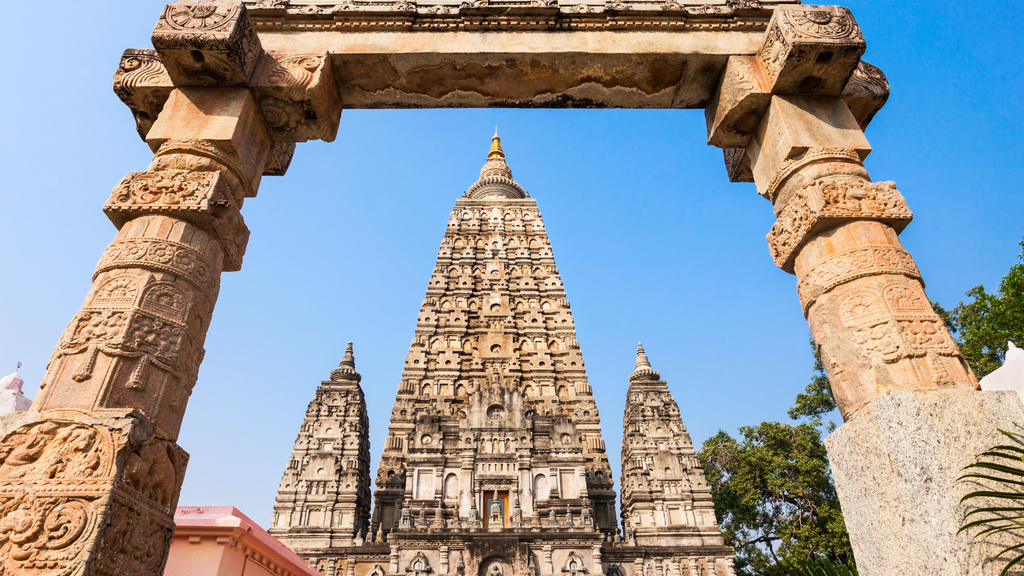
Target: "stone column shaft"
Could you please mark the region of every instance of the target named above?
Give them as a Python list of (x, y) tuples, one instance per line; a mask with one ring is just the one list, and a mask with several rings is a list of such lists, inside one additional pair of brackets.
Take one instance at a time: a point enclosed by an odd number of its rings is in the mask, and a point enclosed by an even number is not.
[(0, 453), (0, 513), (12, 527), (0, 549), (4, 573), (31, 572), (39, 576), (161, 575), (174, 527), (173, 516), (188, 457), (174, 442), (203, 356), (203, 345), (218, 293), (221, 270), (238, 270), (248, 234), (239, 212), (243, 198), (254, 194), (270, 142), (251, 95), (246, 89), (175, 89), (147, 134), (156, 154), (149, 170), (128, 174), (115, 188), (103, 209), (119, 231), (100, 259), (89, 294), (57, 344), (31, 412), (7, 416), (0, 424), (4, 439)]
[(897, 237), (913, 216), (893, 182), (872, 182), (861, 162), (871, 149), (844, 101), (830, 97), (774, 96), (747, 149), (756, 184), (773, 204), (778, 220), (768, 235), (770, 252), (780, 268), (797, 275), (799, 296), (844, 419), (848, 419), (879, 394), (894, 390), (924, 390), (945, 387), (974, 388), (976, 381), (944, 323), (931, 309), (918, 268)]

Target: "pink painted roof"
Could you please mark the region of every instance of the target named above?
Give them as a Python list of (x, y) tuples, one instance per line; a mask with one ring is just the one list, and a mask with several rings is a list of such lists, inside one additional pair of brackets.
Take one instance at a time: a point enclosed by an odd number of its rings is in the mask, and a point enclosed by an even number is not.
[(250, 550), (267, 557), (293, 573), (306, 576), (322, 576), (321, 573), (311, 567), (300, 557), (236, 508), (227, 506), (198, 507), (177, 507), (174, 518), (176, 527), (175, 534), (181, 536), (193, 534), (203, 534), (208, 535), (221, 531), (241, 536), (240, 543)]

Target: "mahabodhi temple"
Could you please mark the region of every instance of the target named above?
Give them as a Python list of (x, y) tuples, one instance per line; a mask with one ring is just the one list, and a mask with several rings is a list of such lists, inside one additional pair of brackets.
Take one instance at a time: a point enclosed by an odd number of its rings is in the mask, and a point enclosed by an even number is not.
[[(335, 139), (343, 108), (550, 107), (705, 109), (708, 144), (721, 148), (730, 181), (753, 182), (778, 219), (767, 235), (769, 254), (781, 269), (796, 276), (797, 294), (845, 422), (825, 441), (860, 574), (985, 575), (986, 549), (959, 532), (964, 487), (954, 481), (973, 456), (999, 442), (998, 430), (1024, 421), (1024, 406), (1014, 392), (981, 392), (948, 329), (930, 305), (920, 272), (898, 238), (913, 216), (895, 182), (871, 180), (862, 163), (872, 149), (863, 132), (890, 95), (884, 72), (861, 60), (867, 44), (850, 10), (786, 0), (630, 1), (484, 0), (180, 1), (154, 14), (153, 49), (127, 49), (114, 73), (114, 91), (129, 108), (154, 157), (150, 166), (120, 178), (102, 209), (118, 231), (99, 259), (88, 295), (57, 344), (31, 410), (0, 417), (0, 573), (23, 576), (160, 575), (166, 561), (188, 455), (175, 441), (197, 374), (223, 271), (240, 271), (250, 233), (240, 211), (265, 176), (284, 176), (299, 141)], [(372, 491), (367, 415), (353, 346), (316, 391), (281, 482), (270, 531), (327, 576), (458, 575), (728, 576), (734, 571), (679, 407), (641, 347), (626, 391), (619, 504), (572, 316), (537, 203), (515, 179), (496, 135), (479, 177), (454, 204), (413, 335)]]

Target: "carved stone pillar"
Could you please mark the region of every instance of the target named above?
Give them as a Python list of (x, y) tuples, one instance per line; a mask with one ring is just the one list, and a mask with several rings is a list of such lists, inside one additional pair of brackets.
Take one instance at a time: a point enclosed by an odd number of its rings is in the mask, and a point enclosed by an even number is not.
[(856, 412), (881, 393), (896, 390), (923, 390), (958, 386), (973, 389), (977, 383), (942, 320), (933, 312), (916, 265), (897, 237), (913, 216), (893, 182), (872, 182), (860, 161), (871, 150), (851, 112), (840, 98), (775, 95), (747, 150), (759, 189), (773, 203), (778, 220), (768, 235), (769, 249), (778, 266), (797, 275), (799, 296), (844, 419), (855, 417)]
[(958, 502), (966, 489), (954, 481), (974, 455), (998, 442), (996, 429), (1024, 419), (1024, 405), (1017, 399), (976, 392), (977, 382), (942, 320), (933, 312), (918, 268), (897, 237), (913, 216), (893, 182), (872, 182), (862, 163), (871, 149), (862, 131), (889, 94), (882, 71), (858, 60), (864, 43), (850, 12), (834, 7), (796, 6), (777, 9), (758, 55), (731, 57), (707, 113), (710, 143), (723, 147), (731, 181), (755, 181), (759, 193), (772, 202), (777, 219), (767, 237), (771, 254), (779, 268), (796, 275), (798, 295), (845, 423), (825, 441), (860, 574), (864, 576), (981, 574), (984, 562), (972, 557), (968, 537), (958, 534)]
[(165, 8), (152, 37), (157, 50), (126, 50), (115, 78), (115, 91), (132, 110), (140, 133), (156, 155), (146, 171), (130, 173), (119, 182), (102, 208), (119, 231), (100, 258), (89, 294), (57, 343), (31, 411), (0, 417), (0, 573), (42, 576), (161, 575), (174, 527), (173, 516), (188, 457), (174, 442), (204, 354), (203, 345), (218, 295), (221, 272), (239, 270), (249, 233), (239, 212), (245, 198), (255, 196), (263, 173), (284, 174), (297, 140), (334, 137), (341, 109), (325, 55), (268, 55), (263, 51), (241, 2), (177, 2)]

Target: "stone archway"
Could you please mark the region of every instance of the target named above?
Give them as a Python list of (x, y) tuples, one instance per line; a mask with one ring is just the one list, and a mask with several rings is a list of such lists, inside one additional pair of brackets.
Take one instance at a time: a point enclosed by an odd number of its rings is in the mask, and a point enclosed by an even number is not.
[[(862, 573), (947, 573), (951, 564), (970, 569), (966, 536), (956, 536), (958, 495), (951, 483), (967, 454), (988, 447), (994, 429), (1024, 415), (1021, 406), (974, 392), (976, 382), (944, 325), (930, 308), (920, 272), (897, 236), (913, 216), (893, 182), (873, 182), (862, 164), (871, 148), (862, 132), (889, 95), (883, 72), (859, 59), (867, 45), (851, 13), (844, 8), (793, 5), (789, 0), (628, 1), (568, 6), (545, 0), (448, 3), (375, 0), (290, 7), (286, 0), (182, 1), (166, 6), (152, 35), (154, 50), (126, 50), (115, 76), (115, 92), (130, 108), (155, 157), (148, 169), (125, 175), (102, 208), (119, 231), (101, 257), (84, 304), (60, 338), (31, 412), (6, 420), (4, 442), (10, 447), (32, 444), (35, 456), (0, 465), (0, 494), (43, 530), (9, 539), (0, 556), (10, 572), (39, 568), (41, 574), (158, 574), (163, 566), (187, 456), (174, 442), (196, 378), (223, 271), (240, 270), (249, 234), (240, 212), (245, 200), (255, 196), (263, 176), (285, 175), (297, 142), (336, 137), (342, 108), (527, 106), (568, 107), (705, 108), (709, 143), (722, 149), (730, 180), (754, 183), (779, 218), (767, 240), (777, 266), (797, 276), (797, 291), (846, 423), (828, 440), (833, 469)], [(74, 457), (91, 465), (66, 467), (56, 476), (45, 469), (70, 433), (81, 439)], [(935, 521), (924, 534), (903, 520), (924, 511)], [(927, 443), (928, 438), (955, 433), (961, 439), (957, 447)], [(905, 485), (871, 483), (868, 478), (898, 476)], [(902, 542), (901, 554), (890, 553), (891, 542)]]

